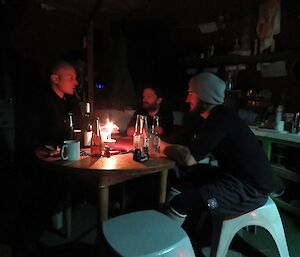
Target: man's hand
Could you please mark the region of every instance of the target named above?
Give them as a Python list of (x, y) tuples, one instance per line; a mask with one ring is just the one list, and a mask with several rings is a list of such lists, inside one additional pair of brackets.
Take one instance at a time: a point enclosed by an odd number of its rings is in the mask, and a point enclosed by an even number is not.
[(186, 146), (175, 144), (169, 144), (163, 141), (161, 141), (161, 146), (160, 144), (161, 150), (162, 154), (163, 153), (171, 159), (176, 161), (179, 165), (190, 166), (198, 163), (195, 160), (190, 151)]

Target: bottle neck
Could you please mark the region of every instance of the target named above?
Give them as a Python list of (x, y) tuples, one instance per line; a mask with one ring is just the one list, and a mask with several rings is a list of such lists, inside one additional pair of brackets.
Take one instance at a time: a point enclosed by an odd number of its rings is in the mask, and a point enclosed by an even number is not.
[(69, 113), (68, 116), (68, 125), (69, 127), (73, 127), (73, 118), (72, 114)]
[(144, 120), (143, 132), (146, 134), (148, 134), (148, 126), (147, 117), (145, 117)]
[(98, 118), (96, 121), (96, 135), (99, 136), (100, 136), (100, 126)]
[(152, 127), (151, 132), (154, 133), (158, 133), (158, 130), (157, 132), (159, 125), (159, 117), (158, 116), (154, 116), (153, 119)]
[(155, 126), (153, 124), (151, 128), (151, 133), (154, 134), (155, 132)]
[(90, 110), (90, 103), (86, 103), (84, 116), (88, 118), (89, 118), (91, 113)]
[(140, 124), (139, 130), (139, 134), (142, 134), (143, 132), (144, 121), (142, 116), (140, 117), (139, 126)]
[(139, 132), (140, 126), (139, 128), (140, 124), (140, 115), (137, 115), (136, 119), (135, 128), (135, 132), (133, 133), (138, 134)]
[(90, 113), (90, 104), (91, 103), (87, 102), (85, 108), (85, 113), (91, 114)]
[(73, 118), (71, 113), (69, 113), (68, 116), (68, 121), (67, 119), (68, 125), (68, 139), (73, 139), (74, 137), (74, 131), (73, 122)]

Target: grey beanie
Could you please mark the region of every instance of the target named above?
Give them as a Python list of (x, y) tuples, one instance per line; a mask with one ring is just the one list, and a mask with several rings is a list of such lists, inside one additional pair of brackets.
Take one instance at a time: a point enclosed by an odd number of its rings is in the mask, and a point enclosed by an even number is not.
[(225, 91), (226, 85), (224, 81), (217, 76), (212, 73), (208, 72), (203, 72), (192, 78), (192, 79), (194, 83), (190, 83), (190, 86), (193, 91), (197, 94), (200, 99), (206, 102), (214, 105), (218, 105), (223, 104), (224, 100)]

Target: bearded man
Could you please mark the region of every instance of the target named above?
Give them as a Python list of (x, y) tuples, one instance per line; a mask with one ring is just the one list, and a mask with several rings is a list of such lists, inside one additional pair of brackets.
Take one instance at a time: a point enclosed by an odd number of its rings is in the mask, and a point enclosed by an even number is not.
[[(180, 165), (191, 166), (184, 176), (180, 177), (171, 190), (172, 195), (176, 196), (170, 201), (167, 214), (172, 218), (182, 224), (187, 217), (197, 209), (197, 213), (208, 210), (212, 214), (224, 217), (241, 215), (262, 206), (267, 200), (272, 187), (272, 176), (270, 164), (260, 144), (248, 126), (238, 117), (237, 113), (223, 105), (224, 101), (225, 82), (213, 73), (203, 72), (191, 78), (188, 87), (188, 93), (186, 101), (189, 105), (191, 113), (196, 117), (195, 122), (195, 133), (183, 135), (179, 140), (185, 144), (173, 144), (162, 142), (161, 149), (168, 157), (175, 160)], [(198, 161), (209, 154), (218, 162), (215, 166), (198, 164)]]
[(168, 109), (162, 105), (163, 99), (161, 91), (156, 87), (147, 87), (143, 89), (142, 108), (135, 111), (135, 112), (127, 127), (127, 135), (132, 136), (134, 132), (134, 128), (137, 115), (142, 115), (147, 116), (148, 126), (150, 130), (153, 122), (153, 116), (159, 116), (159, 120), (158, 135), (166, 135), (172, 132), (173, 126), (173, 116), (172, 111)]

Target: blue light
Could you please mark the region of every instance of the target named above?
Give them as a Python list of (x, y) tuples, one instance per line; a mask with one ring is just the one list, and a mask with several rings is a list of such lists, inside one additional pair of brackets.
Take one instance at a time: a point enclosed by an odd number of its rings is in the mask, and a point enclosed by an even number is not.
[(105, 87), (105, 85), (100, 83), (96, 83), (95, 88), (98, 89), (104, 89)]

